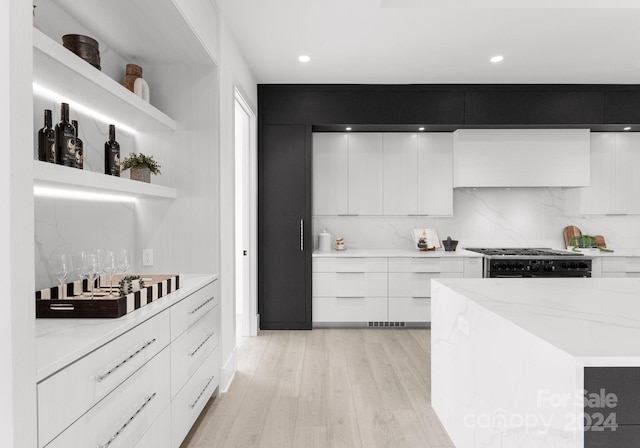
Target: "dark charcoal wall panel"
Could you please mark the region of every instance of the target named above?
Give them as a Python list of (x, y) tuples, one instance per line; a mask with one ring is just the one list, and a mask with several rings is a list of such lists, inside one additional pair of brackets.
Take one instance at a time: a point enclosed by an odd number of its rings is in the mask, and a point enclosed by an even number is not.
[(640, 91), (622, 90), (620, 91), (608, 91), (605, 95), (605, 123), (612, 124), (636, 124), (640, 123)]
[(604, 122), (604, 91), (599, 91), (515, 90), (505, 90), (487, 91), (467, 91), (465, 95), (465, 125), (553, 125), (598, 124)]

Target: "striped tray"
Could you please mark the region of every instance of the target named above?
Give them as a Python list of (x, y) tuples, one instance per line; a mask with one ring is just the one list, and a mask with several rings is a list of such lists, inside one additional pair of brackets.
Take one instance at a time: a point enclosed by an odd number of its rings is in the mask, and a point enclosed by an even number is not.
[[(93, 300), (89, 296), (88, 280), (68, 283), (62, 287), (58, 286), (36, 291), (36, 318), (115, 318), (120, 317), (160, 298), (180, 288), (182, 277), (178, 274), (140, 274), (146, 284), (144, 288), (121, 297), (108, 296), (109, 288), (108, 276), (102, 276), (97, 279)], [(118, 289), (118, 284), (123, 275), (113, 275), (114, 292)], [(80, 296), (84, 290), (86, 297)]]

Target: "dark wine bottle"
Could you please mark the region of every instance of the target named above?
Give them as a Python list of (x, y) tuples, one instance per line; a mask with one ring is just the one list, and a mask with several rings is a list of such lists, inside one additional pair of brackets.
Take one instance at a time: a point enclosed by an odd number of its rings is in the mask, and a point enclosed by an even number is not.
[(116, 176), (120, 177), (120, 147), (118, 143), (115, 138), (115, 125), (109, 125), (109, 140), (105, 144), (105, 174)]
[(62, 103), (61, 108), (61, 120), (57, 124), (55, 129), (56, 139), (55, 151), (56, 163), (71, 167), (75, 167), (76, 162), (75, 153), (75, 130), (73, 126), (69, 121), (69, 105), (66, 103)]
[(48, 109), (44, 109), (44, 127), (38, 131), (38, 160), (55, 163), (55, 132), (52, 126), (52, 111)]
[(79, 128), (77, 120), (71, 120), (75, 130), (74, 138), (75, 140), (75, 152), (76, 168), (83, 169), (83, 141), (79, 137)]

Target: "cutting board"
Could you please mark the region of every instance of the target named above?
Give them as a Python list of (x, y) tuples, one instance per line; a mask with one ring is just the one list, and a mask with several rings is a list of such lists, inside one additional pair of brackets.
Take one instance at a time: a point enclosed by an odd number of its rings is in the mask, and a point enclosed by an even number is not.
[(564, 239), (565, 247), (568, 247), (572, 237), (577, 236), (581, 236), (582, 234), (581, 230), (576, 226), (570, 225), (572, 226), (566, 226), (563, 230), (563, 235)]

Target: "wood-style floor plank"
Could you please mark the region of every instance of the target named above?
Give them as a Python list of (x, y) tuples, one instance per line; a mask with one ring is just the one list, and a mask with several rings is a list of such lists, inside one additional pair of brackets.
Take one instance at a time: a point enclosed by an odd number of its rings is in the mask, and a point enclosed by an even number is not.
[(238, 371), (228, 391), (209, 403), (181, 448), (326, 448), (362, 448), (367, 447), (402, 448), (449, 448), (454, 447), (431, 407), (430, 398), (430, 331), (426, 329), (316, 329), (311, 331), (262, 331), (258, 337), (245, 338), (238, 347)]

